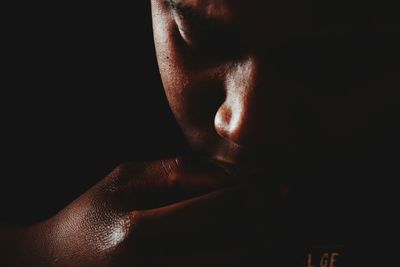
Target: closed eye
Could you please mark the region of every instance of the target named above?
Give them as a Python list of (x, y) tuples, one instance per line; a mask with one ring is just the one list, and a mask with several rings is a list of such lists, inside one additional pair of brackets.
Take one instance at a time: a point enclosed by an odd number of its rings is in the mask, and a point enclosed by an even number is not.
[(237, 33), (225, 25), (215, 19), (206, 17), (192, 8), (176, 4), (170, 0), (166, 0), (171, 10), (180, 33), (187, 46), (192, 52), (217, 60), (225, 60), (240, 56), (244, 50), (244, 46)]

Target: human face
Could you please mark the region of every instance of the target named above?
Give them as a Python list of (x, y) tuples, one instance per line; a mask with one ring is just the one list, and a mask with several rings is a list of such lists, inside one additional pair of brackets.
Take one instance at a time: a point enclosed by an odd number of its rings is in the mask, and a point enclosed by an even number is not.
[[(385, 43), (371, 34), (363, 35), (359, 29), (365, 26), (359, 17), (355, 17), (350, 5), (346, 5), (345, 11), (339, 9), (328, 12), (329, 8), (317, 3), (297, 5), (291, 1), (280, 1), (188, 0), (152, 0), (153, 29), (159, 67), (166, 94), (172, 110), (188, 142), (194, 151), (238, 170), (268, 168), (301, 162), (303, 169), (308, 161), (311, 169), (316, 163), (305, 158), (342, 157), (344, 153), (337, 147), (345, 147), (368, 138), (370, 124), (369, 115), (379, 112), (382, 107), (385, 80), (380, 78), (388, 64), (373, 53)], [(379, 88), (379, 95), (374, 88)], [(266, 159), (271, 164), (265, 165)]]

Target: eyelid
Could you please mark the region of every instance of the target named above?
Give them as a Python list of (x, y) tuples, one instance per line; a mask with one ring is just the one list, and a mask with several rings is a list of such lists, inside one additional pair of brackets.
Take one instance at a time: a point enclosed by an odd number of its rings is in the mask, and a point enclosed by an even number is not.
[(175, 2), (171, 0), (164, 0), (167, 4), (174, 15), (180, 18), (185, 20), (185, 22), (190, 24), (197, 29), (203, 29), (204, 31), (218, 29), (224, 29), (225, 27), (224, 23), (206, 15), (188, 6), (183, 5)]
[[(196, 14), (186, 14), (179, 9), (170, 6), (171, 14), (174, 18), (175, 23), (179, 31), (180, 36), (193, 53), (198, 53), (204, 56), (209, 56), (218, 59), (233, 57), (240, 57), (245, 49), (237, 34), (236, 34), (230, 29), (224, 26), (215, 21), (200, 17)], [(170, 0), (164, 0), (169, 4)]]
[(191, 7), (183, 5), (184, 4), (173, 2), (175, 1), (169, 0), (164, 0), (166, 3), (170, 8), (171, 9), (181, 14), (197, 16), (199, 15), (195, 13), (197, 12), (191, 8)]
[(185, 34), (188, 30), (187, 28), (184, 20), (186, 19), (184, 15), (176, 8), (176, 4), (173, 1), (169, 0), (163, 0), (168, 6), (170, 9), (171, 15), (173, 16), (175, 23), (178, 27), (180, 32), (185, 32)]
[(186, 44), (194, 47), (195, 44), (194, 43), (190, 35), (191, 31), (191, 30), (187, 28), (189, 26), (185, 25), (185, 22), (181, 20), (184, 18), (182, 18), (177, 15), (179, 17), (175, 17), (175, 15), (174, 14), (174, 19), (180, 34), (182, 38), (185, 42)]

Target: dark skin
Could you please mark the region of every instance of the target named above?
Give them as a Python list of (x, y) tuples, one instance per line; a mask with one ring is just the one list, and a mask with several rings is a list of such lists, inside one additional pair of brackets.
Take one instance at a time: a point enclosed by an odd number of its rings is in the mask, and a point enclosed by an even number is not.
[[(352, 74), (350, 65), (359, 60), (350, 57), (361, 48), (354, 49), (351, 45), (355, 25), (350, 21), (339, 21), (336, 15), (324, 14), (324, 7), (313, 11), (300, 8), (291, 2), (250, 1), (178, 0), (174, 1), (152, 0), (153, 29), (160, 73), (170, 106), (194, 155), (149, 162), (123, 164), (51, 219), (23, 228), (3, 226), (0, 231), (2, 247), (0, 254), (9, 266), (243, 266), (261, 258), (266, 264), (275, 260), (267, 253), (273, 249), (283, 230), (280, 225), (286, 204), (290, 197), (290, 180), (282, 177), (297, 177), (316, 168), (316, 158), (329, 156), (342, 158), (335, 150), (336, 145), (348, 146), (368, 137), (369, 117), (388, 105), (387, 96), (397, 74), (396, 70), (385, 71), (384, 78), (367, 80), (365, 75)], [(304, 114), (307, 122), (318, 127), (299, 127), (298, 114)]]

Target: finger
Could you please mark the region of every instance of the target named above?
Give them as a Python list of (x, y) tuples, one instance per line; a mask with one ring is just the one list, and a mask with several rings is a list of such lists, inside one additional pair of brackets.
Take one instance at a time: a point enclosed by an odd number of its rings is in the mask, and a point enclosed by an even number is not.
[(210, 193), (156, 209), (133, 212), (132, 217), (139, 216), (140, 228), (147, 237), (155, 237), (169, 235), (173, 236), (189, 234), (196, 232), (202, 232), (207, 229), (218, 223), (222, 223), (222, 219), (227, 220), (239, 206), (240, 198), (237, 188), (232, 188), (214, 191)]
[(199, 195), (204, 194), (229, 185), (233, 182), (232, 177), (223, 169), (209, 162), (198, 159), (183, 158), (178, 158), (148, 162), (123, 164), (115, 169), (106, 179), (102, 190), (114, 198), (117, 197), (119, 202), (123, 202), (128, 210), (138, 210), (151, 209), (163, 206)]
[(245, 208), (244, 205), (242, 192), (237, 188), (231, 188), (217, 191), (164, 207), (151, 210), (141, 211), (135, 211), (130, 214), (132, 220), (136, 222), (129, 235), (137, 246), (144, 248), (145, 251), (165, 250), (172, 254), (184, 251), (218, 249), (222, 247), (231, 245), (240, 240), (249, 239), (254, 236), (256, 223), (252, 223), (260, 217), (258, 213), (252, 214), (250, 210)]

